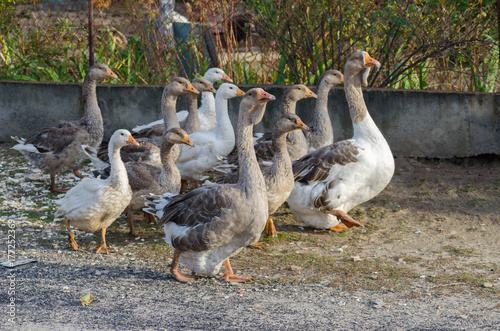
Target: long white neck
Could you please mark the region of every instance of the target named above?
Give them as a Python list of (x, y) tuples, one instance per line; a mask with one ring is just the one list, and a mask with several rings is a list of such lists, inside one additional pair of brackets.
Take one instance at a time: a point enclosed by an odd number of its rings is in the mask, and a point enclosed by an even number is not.
[(225, 141), (230, 144), (234, 147), (235, 141), (235, 135), (233, 127), (228, 114), (228, 99), (224, 97), (217, 93), (215, 100), (216, 110), (216, 125), (213, 130), (216, 134), (217, 139), (220, 140)]
[(350, 78), (346, 73), (345, 86), (345, 93), (348, 105), (349, 105), (350, 116), (353, 123), (354, 133), (353, 139), (366, 139), (375, 141), (375, 140), (379, 141), (381, 139), (385, 141), (385, 139), (368, 112), (363, 96), (361, 85), (356, 77)]
[(121, 147), (116, 146), (112, 140), (109, 146), (108, 154), (111, 167), (111, 174), (109, 178), (111, 185), (115, 187), (128, 185), (128, 178), (126, 169), (125, 165), (122, 160), (120, 154)]
[(216, 107), (214, 94), (211, 92), (202, 92), (201, 105), (199, 109), (199, 111), (200, 115), (207, 116), (216, 116)]

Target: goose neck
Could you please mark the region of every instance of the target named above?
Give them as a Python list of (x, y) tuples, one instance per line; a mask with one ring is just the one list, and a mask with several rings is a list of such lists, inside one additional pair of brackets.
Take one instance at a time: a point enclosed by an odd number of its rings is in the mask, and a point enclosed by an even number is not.
[(291, 113), (291, 114), (295, 114), (296, 112), (296, 106), (297, 100), (295, 100), (288, 98), (285, 96), (282, 101), (281, 106), (282, 114)]
[(253, 144), (253, 138), (252, 133), (254, 124), (251, 120), (249, 114), (253, 112), (257, 112), (261, 111), (263, 114), (266, 104), (254, 106), (249, 112), (242, 110), (240, 110), (237, 129), (238, 134), (237, 137), (237, 146), (239, 165), (239, 176), (238, 185), (245, 188), (247, 194), (249, 194), (260, 189), (265, 190), (265, 182), (261, 171), (260, 171)]
[(103, 120), (101, 112), (98, 104), (96, 92), (96, 88), (97, 84), (96, 80), (92, 79), (87, 75), (84, 80), (82, 88), (82, 95), (84, 102), (84, 114), (82, 118), (86, 125), (90, 136), (90, 141), (87, 143), (91, 146), (97, 146), (101, 144), (104, 133), (103, 124)]
[(318, 98), (317, 98), (314, 110), (314, 116), (312, 124), (310, 126), (309, 130), (311, 134), (320, 133), (326, 136), (331, 137), (333, 143), (333, 130), (328, 110), (328, 95), (331, 88), (327, 86), (319, 85), (317, 93)]
[(112, 141), (110, 144), (108, 154), (111, 166), (111, 171), (110, 182), (112, 186), (120, 186), (124, 184), (124, 183), (128, 183), (127, 173), (125, 165), (122, 160), (120, 154), (121, 147), (116, 146)]
[(162, 114), (165, 124), (165, 130), (167, 131), (175, 127), (179, 127), (179, 124), (176, 113), (176, 104), (178, 96), (172, 94), (166, 89), (165, 89), (162, 96), (162, 100), (161, 104)]
[(216, 109), (215, 106), (215, 98), (213, 93), (211, 92), (202, 92), (201, 105), (202, 105), (199, 110), (199, 113), (205, 116), (215, 116)]

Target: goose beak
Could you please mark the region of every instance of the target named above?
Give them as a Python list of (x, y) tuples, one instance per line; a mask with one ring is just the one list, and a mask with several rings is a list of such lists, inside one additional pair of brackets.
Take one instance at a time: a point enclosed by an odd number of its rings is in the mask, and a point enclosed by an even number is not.
[(344, 81), (344, 77), (345, 76), (341, 75), (341, 79), (340, 83), (343, 83)]
[(127, 143), (129, 145), (135, 145), (139, 146), (139, 144), (131, 134), (128, 138)]
[(194, 147), (194, 145), (190, 139), (187, 135), (185, 135), (182, 141), (183, 141), (183, 143), (192, 147)]
[(209, 92), (216, 93), (216, 90), (212, 85), (209, 90), (206, 90)]
[(298, 120), (297, 120), (295, 128), (298, 129), (304, 130), (308, 130), (309, 129), (307, 125), (302, 121), (300, 119)]
[(240, 89), (238, 89), (236, 95), (237, 97), (241, 97), (245, 95), (245, 92)]
[(373, 59), (366, 51), (364, 55), (365, 59), (365, 66), (368, 67), (377, 67), (377, 68), (381, 66), (380, 62), (374, 59)]
[(190, 82), (184, 92), (187, 93), (193, 93), (198, 94), (200, 93), (197, 89), (196, 90)]
[(106, 73), (106, 77), (117, 79), (118, 79), (118, 77), (112, 70), (108, 68)]
[(306, 88), (306, 92), (305, 96), (309, 98), (317, 98), (317, 95), (308, 88)]
[(271, 93), (266, 92), (262, 89), (259, 89), (257, 92), (258, 98), (258, 102), (261, 103), (266, 103), (270, 101), (272, 101), (276, 99), (275, 96), (270, 94)]
[(233, 81), (227, 74), (223, 73), (221, 80), (229, 83), (233, 83)]

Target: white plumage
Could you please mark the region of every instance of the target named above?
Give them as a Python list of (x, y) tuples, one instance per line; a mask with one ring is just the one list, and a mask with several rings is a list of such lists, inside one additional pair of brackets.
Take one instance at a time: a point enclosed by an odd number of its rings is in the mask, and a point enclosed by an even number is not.
[(78, 246), (74, 240), (70, 225), (74, 226), (81, 230), (88, 231), (92, 231), (101, 230), (102, 239), (102, 243), (97, 252), (104, 250), (106, 253), (112, 250), (107, 248), (105, 241), (105, 236), (106, 228), (120, 215), (130, 202), (132, 192), (128, 180), (126, 169), (120, 157), (120, 148), (128, 144), (138, 144), (128, 130), (117, 130), (112, 136), (108, 147), (111, 164), (111, 174), (107, 179), (93, 178), (85, 178), (79, 184), (68, 191), (64, 197), (56, 202), (60, 207), (55, 214), (55, 219), (64, 216), (68, 231), (70, 243), (73, 249), (77, 250)]

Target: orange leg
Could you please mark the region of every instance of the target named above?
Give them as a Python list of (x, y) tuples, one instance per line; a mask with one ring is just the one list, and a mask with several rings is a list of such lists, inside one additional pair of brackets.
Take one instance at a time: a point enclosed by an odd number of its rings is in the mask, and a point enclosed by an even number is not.
[(51, 182), (50, 186), (50, 190), (55, 193), (64, 193), (68, 191), (70, 189), (68, 188), (57, 188), (55, 184), (55, 180), (56, 174), (55, 172), (50, 172), (50, 182)]
[(73, 170), (74, 175), (79, 178), (82, 179), (86, 177), (84, 176), (80, 173), (78, 169), (74, 169), (76, 170)]
[(248, 281), (254, 277), (252, 276), (235, 276), (234, 274), (231, 266), (228, 257), (228, 259), (226, 259), (224, 263), (225, 265), (225, 271), (223, 275), (225, 283), (226, 282), (244, 282)]
[(179, 281), (180, 282), (189, 282), (194, 280), (196, 276), (189, 275), (185, 275), (179, 271), (179, 263), (180, 255), (181, 251), (177, 249), (174, 249), (174, 253), (173, 258), (171, 265), (170, 272), (174, 275), (175, 279)]
[(66, 216), (64, 220), (67, 227), (70, 244), (73, 250), (75, 250), (75, 251), (79, 249), (79, 247), (74, 238), (74, 235), (70, 227), (70, 221)]
[(340, 232), (348, 229), (348, 227), (343, 223), (339, 223), (339, 224), (335, 226), (328, 229), (328, 230), (338, 232)]
[(112, 249), (106, 245), (105, 235), (106, 233), (106, 228), (102, 228), (100, 229), (101, 233), (101, 244), (98, 249), (97, 248), (96, 254), (101, 253), (101, 254), (104, 253), (108, 254), (114, 252), (116, 252), (116, 250)]
[(181, 179), (181, 186), (180, 191), (179, 193), (181, 194), (185, 192), (187, 187), (187, 181), (183, 179)]
[(345, 213), (345, 212), (341, 210), (333, 209), (327, 207), (320, 210), (324, 211), (323, 212), (331, 214), (335, 216), (344, 224), (349, 228), (353, 227), (354, 226), (360, 227), (364, 227), (363, 225), (355, 220), (350, 216)]
[(265, 233), (266, 231), (267, 236), (273, 237), (277, 237), (277, 232), (272, 219), (269, 217), (267, 220), (265, 228)]

